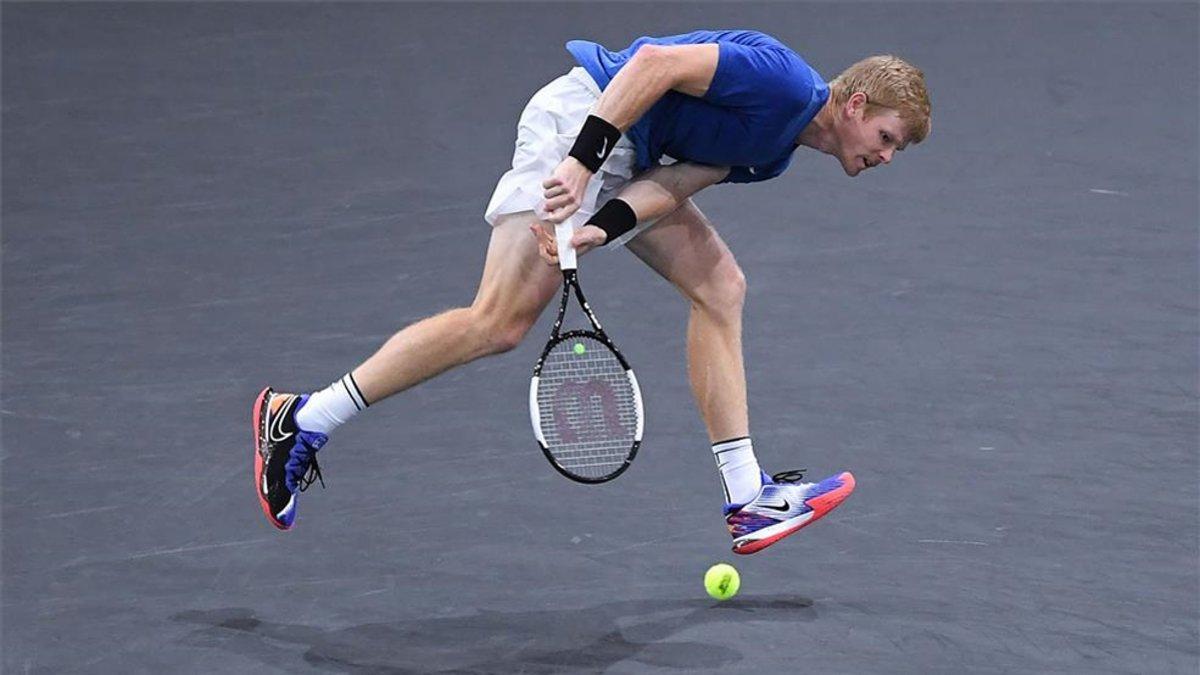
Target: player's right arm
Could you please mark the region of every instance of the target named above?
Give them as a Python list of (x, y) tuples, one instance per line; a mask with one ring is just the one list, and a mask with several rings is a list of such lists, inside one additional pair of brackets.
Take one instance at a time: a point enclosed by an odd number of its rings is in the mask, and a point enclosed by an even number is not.
[(719, 45), (715, 43), (683, 45), (643, 45), (619, 71), (602, 93), (592, 112), (624, 132), (671, 89), (695, 97), (703, 97), (711, 84), (718, 64)]
[[(710, 43), (689, 45), (643, 45), (617, 74), (602, 93), (591, 113), (624, 133), (663, 96), (671, 90), (698, 97), (706, 93), (716, 72), (719, 55), (719, 44)], [(587, 182), (593, 173), (578, 160), (569, 156), (561, 162), (548, 179), (543, 183), (546, 219), (553, 223), (563, 222), (579, 208)]]

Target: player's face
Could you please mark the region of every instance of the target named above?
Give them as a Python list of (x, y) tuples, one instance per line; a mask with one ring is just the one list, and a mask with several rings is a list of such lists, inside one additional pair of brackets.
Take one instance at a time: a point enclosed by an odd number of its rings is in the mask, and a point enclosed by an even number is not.
[(841, 147), (838, 156), (845, 172), (852, 177), (867, 169), (883, 164), (889, 164), (897, 151), (902, 150), (906, 142), (903, 136), (903, 124), (897, 112), (893, 110), (882, 110), (869, 117), (865, 115), (865, 105), (853, 106), (853, 100), (843, 119), (841, 138)]

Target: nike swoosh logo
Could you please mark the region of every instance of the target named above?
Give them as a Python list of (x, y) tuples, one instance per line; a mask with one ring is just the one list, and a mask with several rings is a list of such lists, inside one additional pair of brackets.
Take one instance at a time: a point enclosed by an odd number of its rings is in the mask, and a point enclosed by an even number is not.
[(605, 159), (605, 152), (607, 148), (608, 141), (606, 137), (602, 139), (603, 141), (602, 146), (595, 156), (600, 159)]
[(758, 506), (765, 508), (779, 511), (784, 512), (790, 511), (791, 507), (788, 501), (784, 499), (782, 505), (766, 504), (758, 504)]
[(278, 443), (286, 440), (294, 434), (283, 429), (283, 420), (289, 416), (297, 398), (292, 396), (274, 417), (269, 431), (268, 438), (270, 442)]
[(755, 175), (757, 174), (757, 170), (756, 167), (749, 167), (749, 170), (748, 168), (750, 174)]

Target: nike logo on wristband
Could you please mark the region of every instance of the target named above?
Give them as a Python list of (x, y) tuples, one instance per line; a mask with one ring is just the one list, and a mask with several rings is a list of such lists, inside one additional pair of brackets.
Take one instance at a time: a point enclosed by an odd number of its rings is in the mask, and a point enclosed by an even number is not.
[(597, 158), (601, 159), (605, 159), (605, 154), (607, 147), (608, 142), (607, 138), (603, 138), (602, 146), (596, 154)]

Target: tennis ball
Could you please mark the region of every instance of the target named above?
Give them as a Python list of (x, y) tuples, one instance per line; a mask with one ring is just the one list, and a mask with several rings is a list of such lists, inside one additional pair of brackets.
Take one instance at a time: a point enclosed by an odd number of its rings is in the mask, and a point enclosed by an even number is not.
[(586, 346), (582, 343), (576, 343), (573, 348), (574, 353), (578, 355), (583, 355), (586, 351)]
[(740, 587), (740, 575), (734, 567), (725, 563), (719, 563), (709, 568), (704, 577), (705, 589), (712, 598), (719, 600), (726, 600), (735, 596)]

